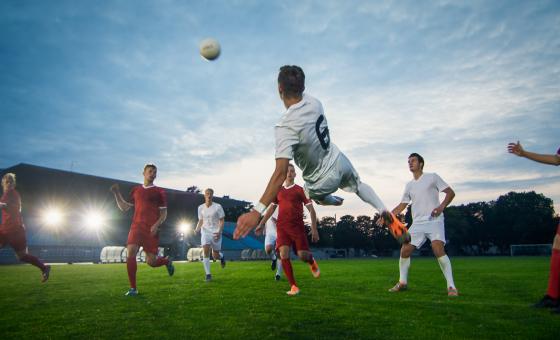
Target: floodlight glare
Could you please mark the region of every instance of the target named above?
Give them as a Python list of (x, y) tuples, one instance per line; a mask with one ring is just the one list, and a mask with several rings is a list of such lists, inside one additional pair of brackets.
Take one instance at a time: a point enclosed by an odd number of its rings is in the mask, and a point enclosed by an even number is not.
[(84, 217), (84, 224), (88, 229), (97, 230), (102, 228), (105, 223), (105, 217), (103, 213), (99, 211), (88, 211)]
[(48, 208), (43, 214), (42, 219), (44, 224), (51, 227), (55, 226), (59, 226), (62, 223), (63, 219), (63, 215), (59, 209), (55, 208)]
[(188, 222), (182, 221), (178, 224), (178, 231), (183, 234), (186, 234), (190, 228), (190, 224)]

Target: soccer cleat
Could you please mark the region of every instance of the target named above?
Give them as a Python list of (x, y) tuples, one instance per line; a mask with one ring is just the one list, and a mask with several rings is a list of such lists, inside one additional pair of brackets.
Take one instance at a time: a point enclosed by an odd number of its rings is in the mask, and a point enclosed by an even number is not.
[(451, 297), (455, 297), (459, 296), (458, 290), (456, 288), (450, 287), (448, 289), (448, 296)]
[(400, 282), (398, 282), (395, 286), (388, 290), (390, 292), (399, 292), (406, 291), (407, 289), (407, 284), (404, 284)]
[(220, 259), (221, 268), (225, 268), (226, 266), (226, 262), (225, 257), (223, 254)]
[(277, 260), (276, 258), (272, 260), (271, 263), (271, 270), (274, 271), (276, 270), (277, 266)]
[(49, 279), (51, 267), (50, 265), (46, 265), (44, 271), (42, 273), (42, 278), (41, 282), (44, 283)]
[(314, 260), (313, 264), (310, 265), (310, 267), (312, 274), (315, 278), (319, 278), (320, 276), (320, 270), (318, 265), (316, 261)]
[(130, 288), (125, 294), (125, 296), (137, 296), (138, 294), (138, 293), (137, 289), (133, 288)]
[(275, 280), (278, 281), (280, 281), (281, 280), (281, 276), (277, 274), (275, 276)]
[(206, 282), (210, 282), (212, 279), (212, 278), (211, 274), (206, 274), (205, 280)]
[(169, 261), (166, 265), (166, 266), (169, 276), (173, 276), (174, 274), (175, 268), (172, 260), (168, 258), (168, 262)]
[(533, 307), (538, 308), (555, 308), (560, 307), (560, 301), (557, 299), (555, 299), (548, 295), (545, 295), (541, 300), (533, 305)]
[(292, 284), (290, 291), (286, 292), (287, 295), (294, 296), (299, 294), (300, 292), (299, 288), (297, 286), (293, 285)]
[(405, 226), (393, 213), (386, 210), (382, 212), (380, 216), (383, 220), (383, 225), (387, 227), (395, 239), (401, 244), (410, 242), (411, 238), (410, 234)]

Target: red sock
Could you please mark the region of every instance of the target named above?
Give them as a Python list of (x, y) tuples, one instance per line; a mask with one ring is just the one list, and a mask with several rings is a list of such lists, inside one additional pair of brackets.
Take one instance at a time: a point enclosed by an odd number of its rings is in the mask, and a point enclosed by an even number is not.
[(20, 257), (20, 261), (28, 263), (37, 267), (43, 271), (45, 270), (45, 266), (43, 262), (41, 261), (36, 257), (29, 254), (26, 254)]
[(557, 300), (560, 296), (560, 249), (553, 249), (552, 251), (551, 262), (550, 272), (547, 295)]
[(167, 258), (163, 257), (157, 257), (156, 261), (154, 265), (151, 266), (154, 267), (159, 267), (165, 265), (166, 265), (170, 262), (169, 261)]
[(283, 270), (291, 286), (292, 285), (296, 285), (296, 283), (293, 275), (293, 271), (291, 263), (292, 262), (288, 259), (281, 259), (282, 267)]
[(127, 269), (130, 285), (130, 287), (136, 289), (136, 278), (137, 266), (136, 257), (128, 257), (127, 260)]

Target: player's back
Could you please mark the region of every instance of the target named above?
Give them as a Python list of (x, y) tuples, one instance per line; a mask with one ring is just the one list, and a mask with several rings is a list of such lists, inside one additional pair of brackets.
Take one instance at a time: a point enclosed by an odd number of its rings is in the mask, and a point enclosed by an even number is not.
[(10, 230), (22, 226), (23, 222), (21, 214), (21, 200), (18, 192), (14, 189), (10, 189), (3, 194), (0, 201), (7, 204), (7, 208), (2, 209), (2, 223), (0, 227), (5, 230)]
[(294, 161), (302, 171), (303, 178), (308, 182), (314, 182), (318, 179), (334, 165), (340, 152), (336, 146), (331, 142), (326, 118), (324, 114), (322, 105), (319, 100), (311, 96), (305, 94), (301, 101), (289, 107), (278, 123), (275, 128), (277, 143), (281, 140), (292, 140), (287, 142), (292, 144), (293, 156)]

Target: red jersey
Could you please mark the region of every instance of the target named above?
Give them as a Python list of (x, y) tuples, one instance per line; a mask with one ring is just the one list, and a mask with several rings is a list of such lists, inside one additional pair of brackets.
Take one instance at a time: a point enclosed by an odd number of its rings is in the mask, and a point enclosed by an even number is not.
[(279, 213), (278, 211), (277, 228), (284, 228), (292, 230), (297, 229), (304, 230), (303, 213), (303, 206), (312, 203), (306, 196), (302, 187), (294, 184), (289, 187), (282, 187), (278, 193), (274, 202), (274, 203), (278, 204)]
[(21, 201), (19, 193), (14, 189), (10, 189), (4, 193), (0, 199), (0, 202), (8, 204), (6, 208), (2, 209), (2, 224), (0, 229), (7, 231), (16, 229), (19, 227), (23, 226), (23, 220), (21, 214)]
[(130, 193), (130, 203), (134, 204), (134, 210), (135, 208), (132, 224), (132, 228), (151, 228), (159, 218), (160, 214), (160, 208), (167, 208), (167, 201), (165, 191), (161, 188), (154, 186), (144, 187), (142, 184), (137, 186), (133, 187)]

